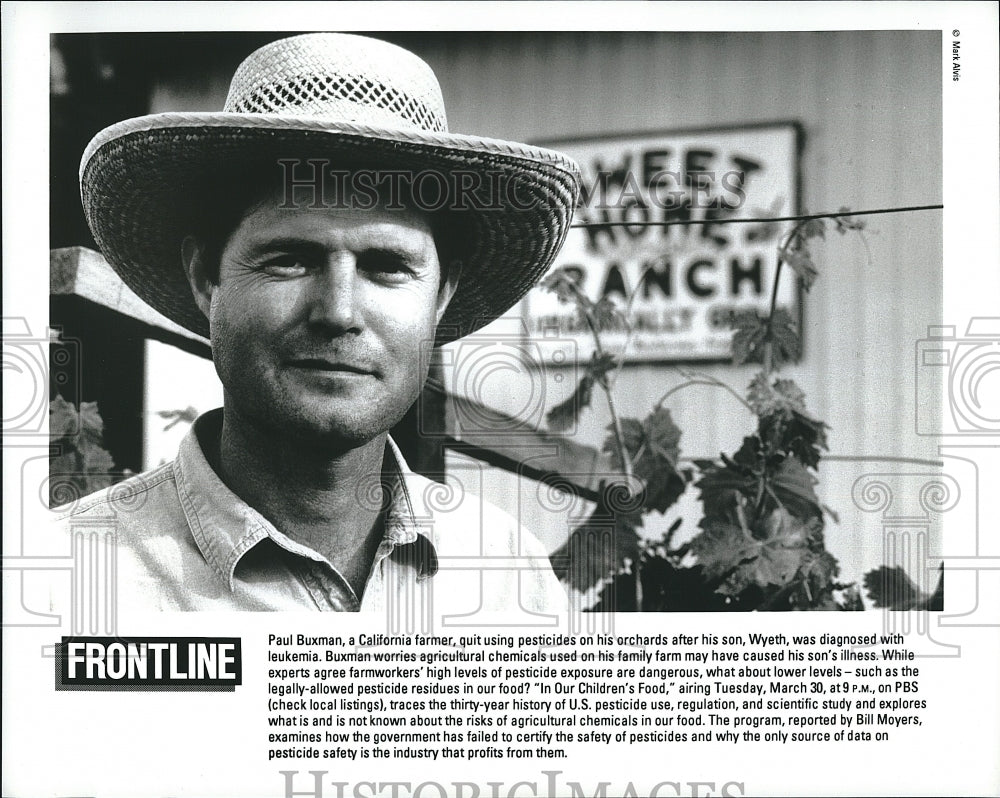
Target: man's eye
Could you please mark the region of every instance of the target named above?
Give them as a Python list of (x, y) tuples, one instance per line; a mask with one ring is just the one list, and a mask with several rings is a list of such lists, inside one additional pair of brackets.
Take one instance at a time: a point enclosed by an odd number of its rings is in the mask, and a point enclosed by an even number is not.
[(413, 271), (407, 259), (396, 253), (372, 251), (364, 253), (358, 258), (358, 269), (370, 274), (401, 277), (411, 275)]
[(307, 271), (308, 266), (302, 257), (290, 255), (286, 255), (270, 259), (264, 263), (262, 267), (263, 271), (276, 276), (293, 276), (303, 274)]

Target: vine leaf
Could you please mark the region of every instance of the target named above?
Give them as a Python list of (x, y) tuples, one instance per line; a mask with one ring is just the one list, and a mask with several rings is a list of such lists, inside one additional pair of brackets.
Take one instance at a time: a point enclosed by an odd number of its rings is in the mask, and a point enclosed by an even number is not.
[(540, 283), (542, 288), (555, 294), (560, 303), (573, 305), (576, 309), (580, 323), (588, 325), (596, 332), (607, 330), (618, 330), (628, 326), (620, 307), (609, 297), (604, 297), (595, 302), (584, 293), (580, 285), (583, 272), (576, 268), (561, 267), (548, 274)]
[(771, 334), (774, 345), (772, 356), (774, 368), (778, 368), (785, 363), (796, 360), (800, 354), (800, 342), (796, 326), (787, 310), (783, 308), (777, 308), (771, 318)]
[(795, 246), (785, 251), (782, 259), (799, 275), (804, 290), (809, 291), (818, 275), (818, 271), (805, 244), (799, 243)]
[(779, 410), (761, 416), (759, 423), (759, 432), (761, 440), (765, 442), (767, 453), (772, 454), (780, 453), (794, 455), (806, 466), (815, 469), (818, 465), (821, 458), (821, 451), (828, 448), (826, 435), (827, 425), (810, 417), (797, 409)]
[[(622, 442), (634, 465), (635, 457), (643, 443), (643, 431), (641, 422), (634, 418), (621, 418), (620, 423), (622, 435)], [(618, 447), (613, 423), (606, 427), (608, 433), (601, 450), (609, 455), (611, 466), (617, 470), (624, 471), (624, 464)]]
[(812, 259), (808, 243), (809, 238), (825, 238), (825, 222), (820, 219), (813, 219), (804, 222), (795, 230), (794, 234), (779, 254), (782, 260), (790, 266), (800, 277), (804, 290), (809, 291), (818, 275), (818, 271)]
[(782, 586), (789, 582), (799, 569), (802, 557), (801, 546), (776, 544), (762, 546), (760, 555), (754, 563), (755, 568), (752, 574), (753, 582), (762, 587), (770, 585)]
[[(761, 456), (761, 446), (760, 439), (756, 436), (746, 436), (739, 450), (733, 456), (732, 461), (738, 468), (742, 468), (746, 472), (752, 472), (758, 465), (759, 460)], [(726, 462), (725, 456), (722, 456), (723, 461)]]
[(785, 363), (796, 360), (800, 353), (800, 344), (796, 327), (789, 313), (783, 308), (777, 308), (771, 318), (770, 325), (754, 311), (737, 314), (734, 320), (735, 329), (732, 341), (733, 360), (736, 364), (749, 363), (763, 363), (766, 345), (769, 341), (773, 343), (772, 354), (772, 364), (776, 369)]
[[(860, 231), (865, 229), (866, 225), (864, 221), (850, 217), (841, 217), (839, 216), (834, 219), (837, 232), (843, 235), (850, 231)], [(838, 213), (847, 213), (851, 211), (847, 206), (843, 206), (838, 209)]]
[(805, 400), (805, 395), (792, 380), (778, 379), (772, 384), (765, 372), (759, 372), (751, 382), (747, 394), (747, 400), (754, 412), (759, 416), (765, 416), (777, 413), (786, 418), (790, 417), (792, 412), (806, 413)]
[[(754, 242), (761, 243), (778, 238), (782, 223), (771, 221), (762, 221), (757, 223), (744, 225), (744, 240), (749, 243)], [(777, 216), (781, 211), (784, 204), (784, 199), (777, 196), (768, 209), (752, 209), (751, 215), (757, 217)]]
[(694, 485), (700, 492), (699, 498), (706, 518), (722, 518), (731, 519), (735, 501), (737, 505), (742, 506), (741, 496), (748, 498), (753, 496), (757, 490), (762, 469), (762, 456), (760, 440), (755, 436), (746, 436), (738, 452), (731, 458), (721, 455), (723, 466), (709, 461), (700, 461), (698, 465), (704, 476)]
[(669, 409), (658, 407), (644, 420), (642, 426), (652, 452), (656, 458), (664, 460), (672, 467), (676, 467), (680, 452), (679, 447), (681, 432), (672, 419)]
[(591, 404), (593, 384), (593, 379), (585, 374), (580, 380), (575, 390), (567, 399), (550, 409), (546, 416), (547, 425), (550, 430), (557, 433), (567, 431), (574, 426), (583, 410)]
[(662, 513), (675, 503), (684, 492), (689, 478), (675, 469), (662, 474), (658, 478), (647, 480), (645, 495), (645, 507)]
[(603, 482), (599, 491), (601, 498), (591, 515), (571, 533), (565, 544), (550, 555), (550, 561), (555, 574), (578, 591), (585, 592), (624, 568), (626, 561), (637, 562), (641, 551), (640, 539), (637, 529), (642, 524), (640, 511), (628, 512), (609, 507), (606, 499), (615, 493), (607, 490)]
[(864, 585), (875, 607), (882, 607), (894, 610), (914, 610), (921, 609), (935, 611), (943, 610), (943, 566), (939, 568), (939, 579), (934, 593), (929, 595), (924, 592), (910, 579), (905, 570), (898, 566), (890, 568), (884, 565), (867, 573), (864, 578)]
[(156, 412), (159, 417), (169, 422), (162, 428), (166, 431), (181, 423), (193, 424), (199, 414), (196, 408), (191, 405), (183, 409), (178, 409)]
[(735, 499), (740, 495), (752, 497), (759, 480), (749, 468), (742, 468), (731, 462), (721, 467), (715, 466), (712, 470), (705, 472), (703, 476), (694, 486), (700, 491), (699, 496), (706, 518), (728, 518)]
[(805, 402), (805, 394), (792, 379), (777, 379), (772, 387), (776, 396), (780, 397), (783, 405), (794, 411), (802, 413), (806, 413)]
[(813, 219), (806, 222), (801, 228), (800, 233), (803, 239), (808, 239), (814, 237), (825, 239), (825, 222), (821, 219)]
[(904, 606), (915, 602), (923, 597), (919, 589), (902, 568), (882, 566), (866, 574), (864, 581), (869, 595), (876, 608), (887, 607)]
[(737, 595), (753, 585), (759, 588), (787, 585), (796, 575), (808, 550), (809, 532), (807, 526), (780, 507), (767, 516), (756, 537), (748, 537), (736, 524), (720, 519), (705, 519), (702, 532), (691, 541), (691, 551), (710, 578), (723, 580), (718, 589), (721, 594)]
[[(792, 597), (792, 604), (809, 607), (811, 596), (829, 595), (835, 586), (834, 581), (839, 572), (839, 565), (835, 557), (825, 550), (825, 548), (817, 551), (810, 550), (805, 556), (800, 572), (803, 576), (808, 589), (807, 595), (796, 595)], [(830, 600), (826, 605), (819, 608), (835, 610), (840, 608), (834, 601)]]
[(608, 297), (604, 297), (591, 307), (591, 313), (596, 329), (600, 331), (622, 329), (625, 325), (625, 318), (622, 312), (613, 300)]
[(555, 294), (560, 302), (572, 304), (578, 303), (581, 294), (578, 288), (579, 276), (563, 266), (552, 271), (541, 281), (540, 287)]
[(843, 590), (843, 598), (839, 601), (835, 601), (833, 609), (847, 611), (863, 611), (866, 609), (856, 586), (853, 583), (849, 585), (837, 588)]
[[(664, 512), (684, 493), (688, 478), (676, 468), (680, 454), (679, 444), (681, 432), (674, 422), (668, 409), (659, 406), (642, 421), (634, 418), (624, 418), (620, 420), (624, 445), (632, 462), (634, 475), (643, 480), (645, 487), (643, 505), (646, 509)], [(604, 443), (603, 451), (608, 453), (613, 467), (622, 470), (623, 466), (614, 433), (614, 425), (608, 425), (609, 434)]]
[(786, 429), (785, 444), (788, 450), (807, 466), (814, 469), (818, 467), (821, 457), (820, 450), (828, 450), (826, 434), (827, 425), (797, 411), (793, 412)]
[(752, 541), (748, 540), (739, 527), (730, 521), (717, 518), (706, 518), (701, 523), (702, 531), (690, 541), (690, 550), (709, 579), (723, 579), (745, 560), (752, 560), (751, 549)]
[(50, 428), (50, 442), (59, 448), (59, 454), (50, 460), (50, 506), (55, 507), (59, 503), (57, 499), (66, 483), (73, 483), (76, 495), (84, 495), (113, 484), (114, 461), (103, 447), (103, 422), (98, 411), (97, 402), (82, 402), (79, 410), (60, 396), (56, 396), (49, 404)]
[(607, 389), (607, 373), (615, 367), (615, 357), (607, 353), (598, 355), (595, 351), (574, 391), (567, 399), (555, 406), (547, 413), (546, 419), (549, 429), (554, 432), (563, 432), (570, 429), (574, 426), (583, 410), (591, 404), (593, 388), (596, 383)]
[(766, 320), (758, 316), (756, 312), (751, 311), (737, 314), (734, 320), (735, 327), (732, 342), (733, 361), (737, 364), (752, 362), (762, 362), (763, 345), (767, 336), (767, 329)]
[[(809, 520), (822, 517), (822, 506), (814, 490), (817, 480), (794, 455), (784, 456), (780, 454), (767, 462), (758, 437), (746, 438), (738, 456), (739, 460), (733, 460), (723, 457), (724, 466), (712, 465), (695, 485), (700, 492), (699, 496), (706, 519), (722, 519), (733, 521), (733, 512), (757, 502), (762, 482), (768, 486), (772, 500), (768, 506), (783, 508), (796, 518)], [(754, 535), (760, 534), (760, 530), (752, 530)]]
[(608, 389), (607, 374), (615, 368), (616, 364), (616, 360), (613, 355), (606, 353), (599, 354), (595, 352), (592, 357), (586, 368), (586, 375), (591, 378), (603, 388)]
[(771, 486), (776, 498), (792, 514), (801, 518), (822, 517), (822, 507), (813, 487), (819, 481), (793, 456), (784, 459), (773, 476)]
[(61, 395), (57, 395), (49, 404), (49, 421), (50, 437), (55, 440), (75, 434), (79, 423), (79, 416), (73, 405), (64, 399)]

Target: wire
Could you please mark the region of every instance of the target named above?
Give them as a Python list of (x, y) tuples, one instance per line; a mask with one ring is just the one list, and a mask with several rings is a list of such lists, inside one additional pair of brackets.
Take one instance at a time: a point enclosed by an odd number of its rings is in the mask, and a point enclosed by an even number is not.
[(579, 222), (571, 224), (570, 228), (607, 227), (665, 227), (682, 225), (752, 223), (763, 223), (792, 221), (885, 214), (944, 209), (943, 203), (936, 205), (928, 205), (849, 211), (776, 217), (728, 218), (693, 220), (649, 221), (621, 221)]

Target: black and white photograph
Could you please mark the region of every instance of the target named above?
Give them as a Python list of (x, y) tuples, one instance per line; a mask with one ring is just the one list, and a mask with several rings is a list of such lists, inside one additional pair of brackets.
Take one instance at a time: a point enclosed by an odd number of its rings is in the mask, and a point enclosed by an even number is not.
[(998, 794), (998, 556), (994, 483), (1000, 472), (1000, 339), (997, 8), (993, 3), (801, 4), (409, 3), (278, 4), (33, 4), (4, 2), (4, 650), (4, 795), (435, 796)]
[[(163, 610), (382, 609), (388, 590), (413, 590), (430, 557), (476, 556), (458, 541), (473, 541), (499, 556), (548, 555), (528, 584), (498, 583), (478, 598), (496, 607), (551, 606), (553, 567), (578, 609), (605, 611), (864, 609), (910, 600), (942, 608), (943, 578), (931, 579), (922, 559), (940, 551), (936, 521), (898, 537), (902, 548), (886, 563), (877, 470), (910, 463), (934, 478), (936, 441), (920, 436), (938, 425), (940, 366), (901, 369), (942, 300), (940, 36), (934, 31), (665, 34), (539, 33), (397, 34), (69, 34), (53, 37), (53, 159), (60, 159), (52, 196), (53, 322), (66, 338), (69, 379), (51, 402), (71, 431), (53, 464), (49, 489), (69, 527), (111, 513), (120, 521), (118, 590)], [(383, 321), (317, 324), (295, 238), (295, 217), (377, 216), (397, 205), (425, 213), (433, 244), (402, 242), (435, 255), (421, 293), (397, 278), (370, 299)], [(289, 296), (256, 299), (250, 287), (215, 293), (227, 255)], [(432, 579), (437, 608), (471, 591)], [(104, 472), (78, 437), (89, 432), (104, 438)], [(444, 95), (457, 97), (451, 125), (488, 134), (494, 141), (449, 132)], [(482, 521), (477, 495), (518, 521)], [(862, 57), (881, 73), (881, 84), (854, 81)], [(411, 461), (428, 482), (392, 489)], [(577, 68), (543, 83), (531, 75), (569, 63)], [(368, 258), (385, 258), (382, 236), (362, 244)], [(109, 301), (86, 295), (90, 272)], [(497, 64), (487, 72), (466, 68), (473, 57)], [(406, 459), (386, 441), (395, 425)], [(425, 514), (433, 528), (429, 537), (415, 530)], [(425, 512), (406, 510), (428, 492)], [(772, 71), (753, 87), (747, 75)]]

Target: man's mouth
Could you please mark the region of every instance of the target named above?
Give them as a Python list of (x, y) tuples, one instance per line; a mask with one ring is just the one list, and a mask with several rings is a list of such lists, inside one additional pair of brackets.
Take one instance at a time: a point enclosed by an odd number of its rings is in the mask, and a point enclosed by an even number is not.
[(321, 373), (339, 373), (363, 375), (375, 375), (375, 369), (367, 364), (354, 362), (307, 357), (309, 358), (298, 358), (288, 361), (289, 365), (295, 368)]

